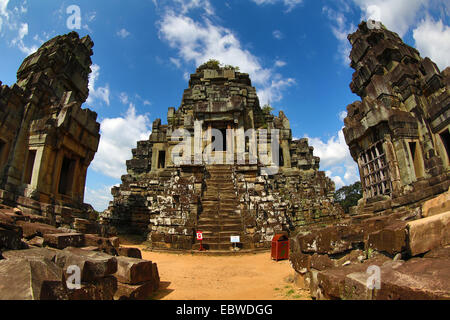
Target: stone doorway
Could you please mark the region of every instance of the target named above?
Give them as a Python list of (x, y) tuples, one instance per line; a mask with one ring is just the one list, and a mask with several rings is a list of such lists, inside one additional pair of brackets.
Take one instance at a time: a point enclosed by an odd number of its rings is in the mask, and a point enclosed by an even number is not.
[(69, 158), (65, 157), (64, 156), (63, 162), (61, 168), (60, 178), (58, 190), (59, 194), (66, 195), (70, 195), (72, 191), (74, 176), (75, 165), (75, 161)]

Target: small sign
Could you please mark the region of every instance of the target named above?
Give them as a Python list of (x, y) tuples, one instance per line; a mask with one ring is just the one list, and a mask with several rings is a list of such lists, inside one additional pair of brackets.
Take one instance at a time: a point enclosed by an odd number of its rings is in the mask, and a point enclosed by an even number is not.
[(231, 236), (231, 243), (240, 243), (240, 236)]
[(196, 236), (197, 234), (197, 240), (203, 240), (203, 232), (201, 231), (197, 231)]

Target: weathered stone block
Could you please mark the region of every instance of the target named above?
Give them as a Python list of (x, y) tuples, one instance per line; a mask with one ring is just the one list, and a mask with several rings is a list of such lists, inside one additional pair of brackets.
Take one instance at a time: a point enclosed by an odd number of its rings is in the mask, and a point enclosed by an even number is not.
[(153, 276), (152, 274), (153, 270), (151, 261), (127, 257), (119, 256), (117, 259), (118, 264), (116, 276), (119, 282), (129, 284), (137, 284), (152, 280)]
[(79, 267), (81, 272), (81, 282), (91, 282), (107, 276), (112, 275), (117, 272), (117, 261), (115, 257), (100, 252), (81, 250), (83, 249), (69, 247), (64, 250), (57, 253), (55, 260), (56, 264), (61, 267), (66, 271), (69, 266), (74, 265)]
[(19, 228), (12, 225), (0, 224), (0, 250), (17, 250), (22, 248), (22, 244), (21, 240), (22, 236), (22, 230)]
[(68, 300), (67, 289), (63, 277), (62, 269), (49, 260), (44, 258), (38, 258), (29, 260), (17, 258), (18, 259), (8, 259), (0, 261), (0, 300)]
[(30, 239), (36, 236), (44, 237), (45, 234), (53, 234), (62, 233), (62, 231), (50, 225), (38, 223), (34, 223), (22, 221), (17, 221), (17, 225), (21, 227), (23, 232), (23, 237)]
[(408, 261), (395, 267), (383, 267), (381, 274), (381, 289), (376, 291), (376, 300), (450, 300), (450, 259), (438, 259), (416, 258)]
[(406, 227), (407, 223), (402, 221), (398, 222), (390, 225), (379, 231), (370, 234), (368, 240), (368, 247), (381, 252), (385, 252), (393, 256), (394, 255), (403, 252), (406, 248)]
[(115, 300), (145, 300), (149, 299), (154, 291), (152, 280), (144, 283), (135, 285), (127, 284), (118, 282), (118, 289), (115, 295)]
[(408, 250), (412, 256), (428, 252), (430, 250), (450, 244), (450, 212), (446, 212), (441, 214), (410, 222), (407, 225), (407, 238)]
[(313, 268), (319, 271), (322, 271), (331, 268), (335, 267), (335, 263), (330, 259), (328, 255), (324, 255), (314, 254), (311, 258), (311, 268)]
[(124, 247), (119, 247), (117, 250), (118, 254), (121, 256), (129, 257), (133, 258), (142, 259), (142, 255), (140, 250), (138, 248)]
[(68, 290), (69, 296), (69, 300), (86, 300), (90, 301), (101, 300), (113, 300), (118, 287), (117, 279), (111, 275), (106, 277), (97, 279), (89, 283), (82, 283), (80, 289), (76, 289)]
[(44, 244), (58, 249), (64, 249), (68, 247), (82, 247), (84, 244), (84, 234), (76, 233), (61, 233), (57, 234), (44, 234)]

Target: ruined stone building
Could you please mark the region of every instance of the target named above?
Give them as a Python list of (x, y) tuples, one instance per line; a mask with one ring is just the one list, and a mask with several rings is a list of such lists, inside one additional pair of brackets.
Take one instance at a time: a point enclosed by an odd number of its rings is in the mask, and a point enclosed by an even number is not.
[(361, 22), (356, 31), (348, 36), (352, 49), (350, 56), (351, 66), (355, 71), (350, 88), (362, 98), (347, 107), (348, 113), (345, 123), (344, 134), (352, 156), (358, 164), (363, 191), (363, 196), (355, 212), (332, 225), (296, 234), (291, 239), (291, 264), (296, 272), (294, 277), (296, 282), (309, 288), (313, 299), (380, 300), (448, 300), (450, 296), (450, 238), (449, 120), (448, 113), (450, 102), (449, 95), (450, 67), (441, 72), (429, 58), (422, 59), (417, 50), (404, 44), (397, 34), (388, 30), (378, 21)]
[(266, 108), (261, 108), (257, 95), (248, 74), (241, 73), (232, 67), (225, 67), (209, 62), (201, 66), (190, 77), (189, 88), (185, 90), (179, 109), (169, 108), (166, 125), (162, 124), (160, 118), (154, 121), (151, 135), (148, 141), (139, 141), (133, 152), (133, 158), (127, 162), (127, 175), (123, 176), (121, 186), (112, 189), (114, 200), (102, 215), (105, 222), (117, 227), (120, 232), (146, 235), (154, 248), (191, 249), (195, 246), (195, 231), (204, 231), (204, 244), (208, 249), (230, 249), (230, 236), (241, 236), (241, 247), (248, 249), (262, 247), (268, 244), (275, 233), (288, 232), (294, 228), (333, 221), (342, 212), (333, 206), (334, 183), (322, 172), (318, 171), (320, 159), (313, 156), (313, 148), (308, 145), (307, 139), (293, 140), (289, 121), (282, 111), (277, 118)]
[(417, 50), (405, 44), (397, 34), (386, 29), (379, 22), (361, 23), (356, 32), (348, 36), (353, 48), (351, 52), (351, 66), (355, 71), (350, 87), (353, 92), (361, 97), (361, 101), (355, 102), (347, 107), (348, 116), (345, 120), (344, 134), (352, 156), (358, 164), (363, 189), (364, 201), (360, 205), (361, 212), (378, 212), (392, 207), (417, 206), (421, 201), (446, 191), (450, 184), (449, 174), (450, 148), (450, 94), (450, 67), (442, 71), (428, 58), (422, 59)]
[(56, 37), (42, 45), (39, 50), (25, 59), (17, 73), (17, 83), (10, 87), (4, 85), (0, 87), (0, 203), (21, 208), (25, 212), (47, 216), (53, 220), (70, 225), (73, 221), (73, 217), (85, 210), (84, 199), (85, 180), (88, 167), (93, 159), (98, 147), (100, 137), (99, 132), (100, 125), (96, 122), (97, 114), (91, 110), (80, 108), (88, 96), (88, 77), (90, 71), (93, 42), (88, 36), (80, 39), (77, 33), (73, 32), (66, 35)]

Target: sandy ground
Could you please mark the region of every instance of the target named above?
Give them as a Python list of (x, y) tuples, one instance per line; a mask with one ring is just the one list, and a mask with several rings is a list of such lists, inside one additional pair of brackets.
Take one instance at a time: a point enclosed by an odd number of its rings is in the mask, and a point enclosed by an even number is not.
[(288, 261), (282, 261), (276, 262), (270, 259), (270, 252), (237, 256), (209, 256), (186, 254), (160, 253), (145, 251), (143, 246), (137, 245), (127, 245), (141, 249), (143, 258), (157, 263), (161, 281), (161, 288), (154, 294), (153, 299), (162, 300), (309, 300), (308, 291), (297, 289), (293, 284), (293, 270), (290, 266)]

